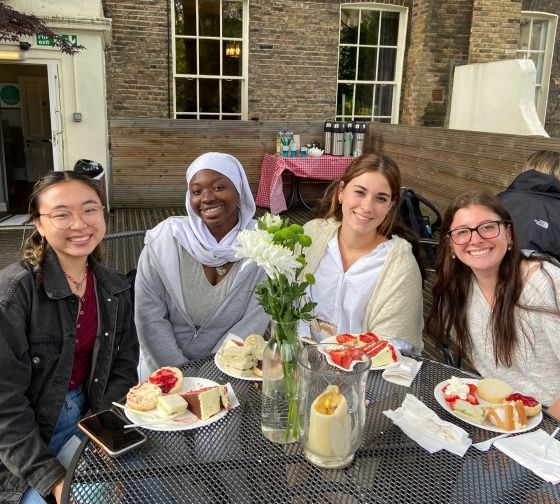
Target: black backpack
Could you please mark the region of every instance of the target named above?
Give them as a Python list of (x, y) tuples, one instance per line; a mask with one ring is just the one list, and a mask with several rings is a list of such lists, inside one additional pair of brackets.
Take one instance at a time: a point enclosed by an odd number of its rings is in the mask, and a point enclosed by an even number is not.
[[(435, 232), (439, 230), (442, 222), (440, 213), (436, 206), (428, 200), (410, 189), (402, 186), (400, 203), (398, 209), (398, 219), (410, 228), (420, 238), (433, 238)], [(436, 218), (433, 224), (430, 220), (429, 216), (424, 214), (421, 209), (421, 204), (427, 207), (435, 214)]]

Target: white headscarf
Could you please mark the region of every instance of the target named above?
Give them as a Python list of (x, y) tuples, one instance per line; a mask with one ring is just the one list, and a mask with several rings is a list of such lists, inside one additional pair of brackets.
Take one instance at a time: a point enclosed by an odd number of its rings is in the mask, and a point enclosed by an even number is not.
[(187, 191), (186, 198), (186, 207), (189, 218), (173, 220), (172, 231), (173, 235), (190, 255), (204, 265), (215, 267), (220, 266), (227, 262), (237, 261), (232, 246), (237, 244), (237, 235), (240, 230), (255, 228), (256, 222), (253, 218), (256, 207), (245, 172), (240, 162), (232, 155), (216, 152), (209, 152), (198, 157), (187, 169), (186, 176), (188, 185), (196, 173), (204, 169), (211, 169), (224, 175), (231, 180), (239, 195), (239, 215), (237, 225), (218, 243), (200, 216), (195, 212), (190, 203), (190, 186)]

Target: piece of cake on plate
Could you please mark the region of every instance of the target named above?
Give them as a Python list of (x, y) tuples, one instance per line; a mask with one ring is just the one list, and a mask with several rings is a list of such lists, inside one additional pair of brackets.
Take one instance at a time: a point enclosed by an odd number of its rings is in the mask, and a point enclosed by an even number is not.
[(230, 409), (230, 403), (226, 385), (216, 385), (186, 392), (180, 395), (188, 402), (188, 409), (201, 420), (206, 420), (220, 412), (223, 409)]
[(362, 348), (370, 357), (372, 362), (372, 368), (384, 366), (391, 364), (397, 361), (397, 357), (394, 346), (390, 343), (384, 340), (380, 340)]

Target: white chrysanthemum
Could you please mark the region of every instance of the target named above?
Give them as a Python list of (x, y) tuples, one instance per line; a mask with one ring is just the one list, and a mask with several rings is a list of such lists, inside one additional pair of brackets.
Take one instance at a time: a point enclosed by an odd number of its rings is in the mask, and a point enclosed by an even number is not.
[(296, 272), (301, 266), (296, 257), (290, 249), (272, 243), (272, 235), (263, 230), (244, 230), (238, 233), (238, 246), (233, 247), (236, 252), (236, 257), (240, 259), (244, 258), (248, 259), (247, 264), (254, 262), (265, 270), (267, 274), (270, 278), (275, 279), (281, 274), (285, 275), (287, 279), (290, 283), (296, 280)]
[(261, 222), (268, 228), (272, 226), (277, 226), (275, 225), (281, 226), (283, 221), (281, 217), (277, 215), (273, 215), (267, 212), (258, 220)]

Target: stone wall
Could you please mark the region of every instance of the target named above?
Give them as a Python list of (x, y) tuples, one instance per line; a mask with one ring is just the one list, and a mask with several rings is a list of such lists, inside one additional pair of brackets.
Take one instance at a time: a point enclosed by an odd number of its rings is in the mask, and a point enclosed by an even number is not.
[[(556, 32), (555, 44), (551, 68), (551, 77), (549, 85), (549, 89), (546, 118), (545, 119), (545, 129), (551, 137), (560, 137), (560, 25)], [(544, 12), (552, 14), (560, 15), (560, 2), (557, 0), (523, 0), (522, 5), (522, 10), (527, 11)]]
[(103, 0), (104, 16), (112, 19), (112, 38), (111, 45), (106, 54), (108, 118), (124, 117), (131, 118), (147, 117), (156, 118), (170, 118), (172, 103), (170, 80), (170, 4), (168, 0)]
[(484, 63), (504, 59), (515, 59), (520, 26), (521, 2), (510, 0), (474, 0), (470, 38), (468, 63)]
[(410, 27), (408, 38), (408, 47), (405, 65), (406, 78), (403, 84), (404, 93), (401, 122), (412, 125), (443, 126), (446, 114), (450, 92), (450, 79), (454, 65), (467, 63), (469, 38), (473, 0), (463, 0), (459, 2), (455, 0), (415, 0), (412, 11), (409, 15)]

